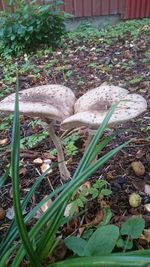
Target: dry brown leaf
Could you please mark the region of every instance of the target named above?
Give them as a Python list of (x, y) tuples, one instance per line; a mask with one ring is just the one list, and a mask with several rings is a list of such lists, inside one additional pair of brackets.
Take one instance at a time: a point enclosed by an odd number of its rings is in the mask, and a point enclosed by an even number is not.
[(144, 231), (144, 235), (147, 241), (150, 242), (150, 229), (145, 229)]
[[(52, 200), (50, 199), (42, 205), (40, 209), (40, 212), (44, 213), (50, 206), (52, 204)], [(44, 198), (45, 199), (47, 196), (44, 197)]]
[(5, 217), (5, 211), (1, 206), (0, 208), (0, 220), (3, 220)]
[(6, 139), (1, 139), (0, 141), (0, 145), (2, 145), (2, 146), (7, 144), (8, 142), (8, 138), (4, 138)]
[[(40, 166), (40, 168), (42, 173), (46, 172), (51, 166), (50, 164), (44, 163)], [(48, 173), (52, 173), (52, 169), (51, 168), (48, 172)]]

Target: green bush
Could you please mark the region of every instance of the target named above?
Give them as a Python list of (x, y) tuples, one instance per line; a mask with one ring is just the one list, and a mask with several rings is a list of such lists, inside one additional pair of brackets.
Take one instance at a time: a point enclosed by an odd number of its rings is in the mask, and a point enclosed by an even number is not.
[(19, 4), (14, 1), (6, 11), (1, 12), (0, 21), (0, 53), (5, 55), (10, 54), (17, 55), (23, 52), (28, 52), (36, 49), (43, 45), (51, 46), (53, 47), (58, 45), (60, 41), (61, 37), (65, 33), (64, 17), (63, 13), (59, 11), (59, 7), (57, 10), (57, 5), (59, 5), (61, 1), (53, 1), (53, 4), (41, 5), (37, 5), (37, 0), (31, 1), (27, 5), (24, 0), (20, 1), (19, 0)]

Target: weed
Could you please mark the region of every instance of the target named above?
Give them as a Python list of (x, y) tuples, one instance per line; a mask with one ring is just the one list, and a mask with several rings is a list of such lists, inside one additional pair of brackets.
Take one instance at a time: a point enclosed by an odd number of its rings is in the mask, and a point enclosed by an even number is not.
[(135, 85), (139, 83), (143, 80), (143, 77), (136, 77), (134, 78), (129, 81), (130, 86), (131, 85)]
[(110, 196), (112, 192), (111, 190), (107, 189), (107, 182), (99, 179), (90, 187), (84, 187), (84, 184), (82, 189), (82, 186), (80, 191), (80, 189), (75, 193), (73, 194), (71, 203), (70, 216), (72, 216), (78, 208), (84, 208), (86, 203), (90, 200), (93, 199), (91, 200), (98, 198), (102, 199), (103, 197)]

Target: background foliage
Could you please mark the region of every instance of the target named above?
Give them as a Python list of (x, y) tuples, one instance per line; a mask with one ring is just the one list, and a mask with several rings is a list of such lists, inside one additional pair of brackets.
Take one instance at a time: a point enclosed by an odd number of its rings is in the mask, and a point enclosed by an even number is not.
[(0, 21), (0, 53), (5, 54), (18, 54), (21, 52), (27, 52), (38, 48), (43, 45), (53, 46), (53, 47), (58, 45), (60, 41), (62, 35), (65, 31), (64, 20), (64, 14), (58, 10), (58, 7), (56, 11), (56, 6), (61, 5), (60, 1), (51, 1), (46, 5), (39, 5), (36, 0), (30, 1), (27, 5), (25, 0), (19, 1), (9, 1), (9, 5), (7, 10), (1, 12)]

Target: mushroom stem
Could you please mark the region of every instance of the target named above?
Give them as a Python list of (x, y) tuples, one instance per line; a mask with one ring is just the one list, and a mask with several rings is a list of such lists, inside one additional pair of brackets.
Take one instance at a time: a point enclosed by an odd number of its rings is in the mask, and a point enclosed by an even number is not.
[(88, 132), (88, 137), (86, 141), (85, 142), (85, 151), (87, 151), (89, 145), (93, 137), (93, 134), (89, 133)]
[(61, 178), (63, 179), (61, 180), (68, 180), (70, 177), (70, 173), (67, 168), (65, 162), (64, 155), (61, 143), (61, 141), (57, 135), (55, 133), (52, 123), (51, 124), (47, 124), (46, 129), (48, 130), (50, 137), (54, 144), (56, 148), (57, 152), (58, 164)]
[[(89, 131), (88, 132), (88, 137), (86, 141), (85, 142), (85, 150), (84, 151), (86, 152), (89, 146), (89, 145), (91, 142), (94, 136), (94, 133)], [(92, 163), (95, 163), (97, 160), (97, 155), (92, 161)]]

